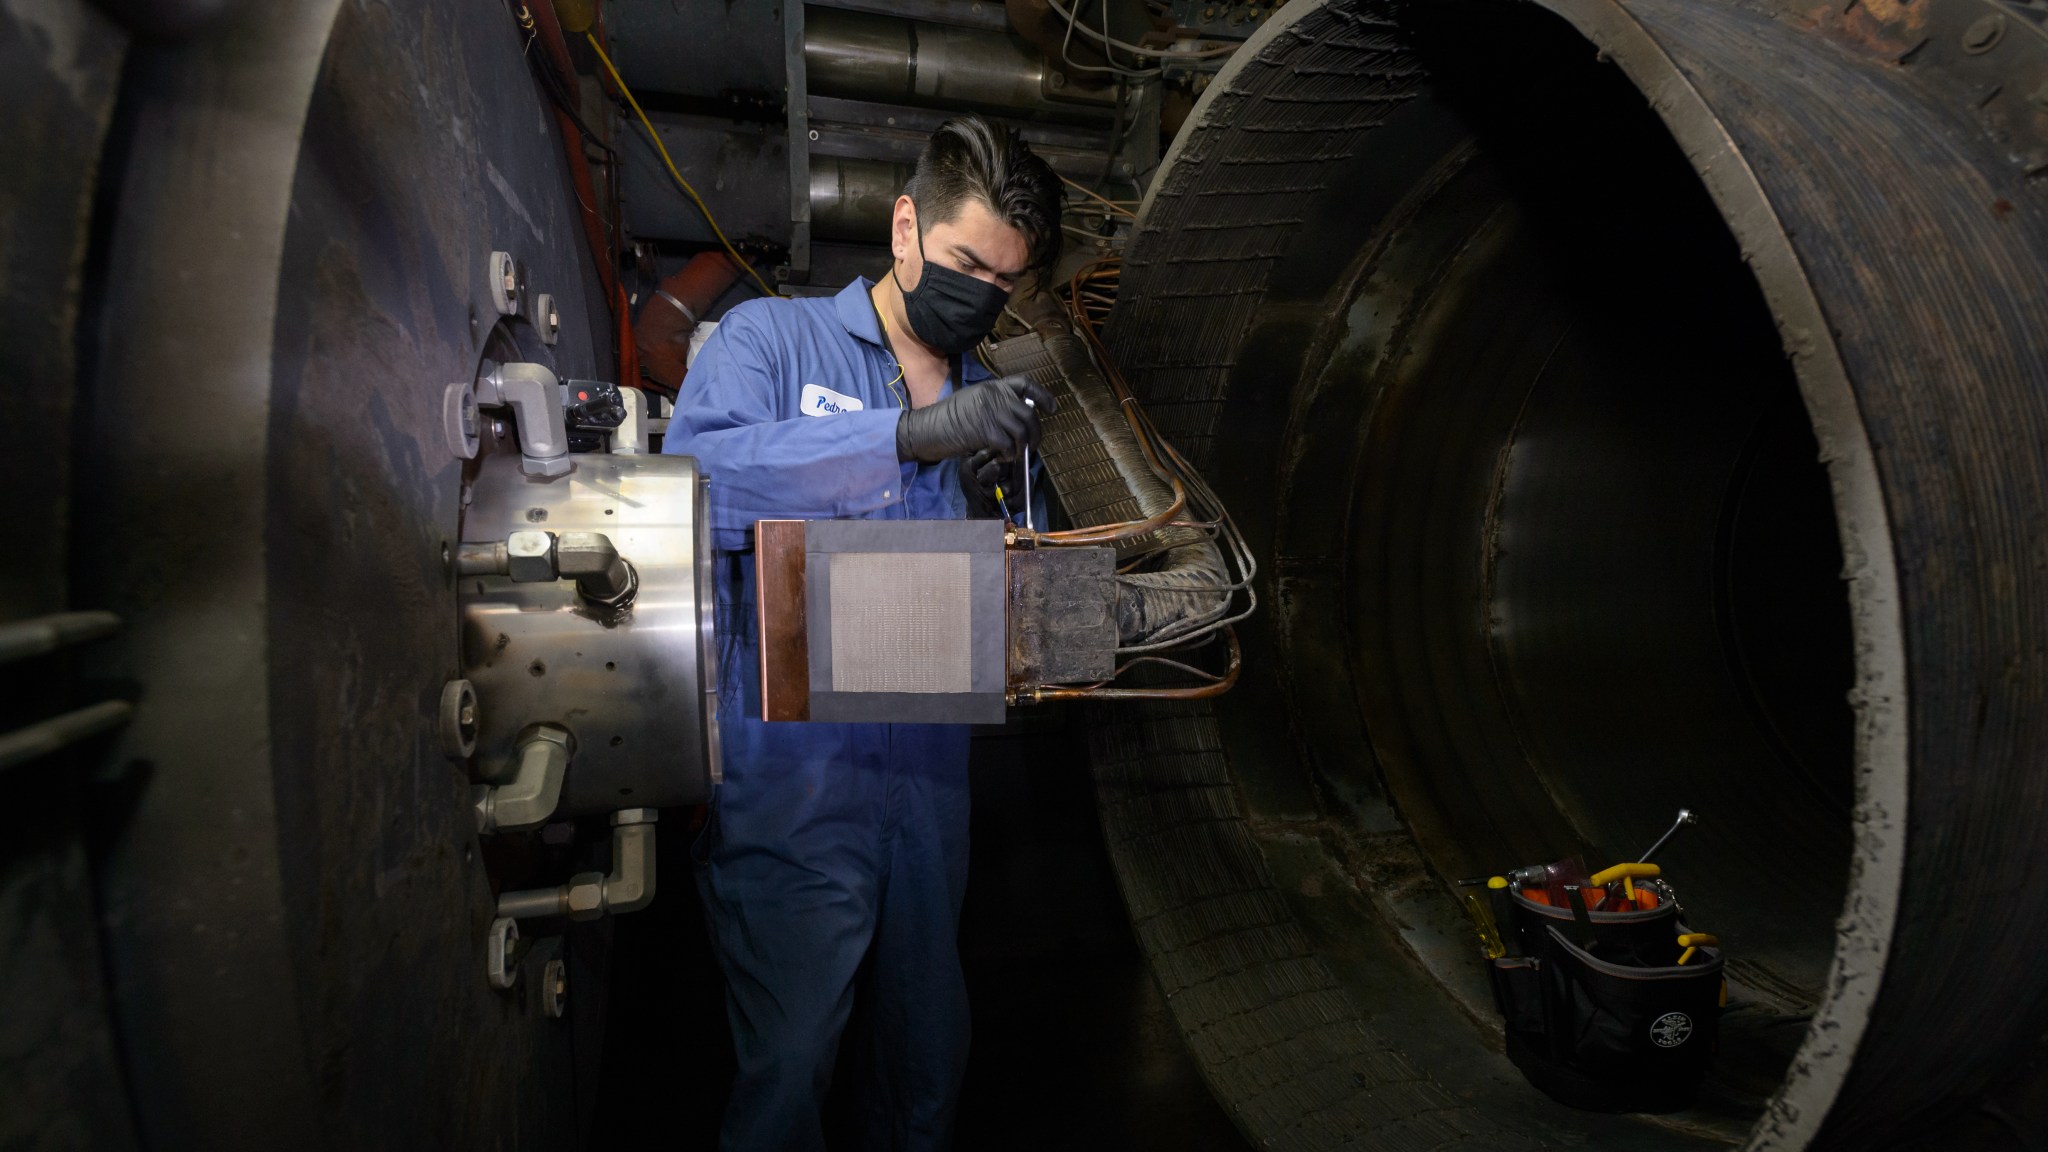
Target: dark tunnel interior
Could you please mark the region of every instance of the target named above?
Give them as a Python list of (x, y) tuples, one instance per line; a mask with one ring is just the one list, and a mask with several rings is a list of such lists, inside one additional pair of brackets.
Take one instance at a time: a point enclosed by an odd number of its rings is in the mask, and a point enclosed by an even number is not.
[[(1240, 351), (1302, 369), (1234, 376), (1214, 465), (1227, 501), (1274, 553), (1283, 617), (1258, 657), (1292, 683), (1291, 733), (1275, 726), (1262, 687), (1223, 704), (1233, 770), (1252, 796), (1289, 796), (1299, 747), (1318, 805), (1363, 838), (1397, 818), (1437, 881), (1441, 950), (1392, 917), (1407, 949), (1474, 1019), (1491, 1011), (1482, 976), (1463, 945), (1449, 882), (1582, 853), (1592, 869), (1639, 856), (1685, 806), (1701, 817), (1659, 857), (1694, 926), (1731, 942), (1729, 1002), (1717, 1071), (1698, 1108), (1676, 1124), (1738, 1138), (1783, 1078), (1826, 977), (1846, 887), (1851, 838), (1853, 643), (1828, 475), (1768, 307), (1700, 179), (1639, 92), (1561, 20), (1503, 5), (1441, 5), (1411, 11), (1411, 34), (1433, 76), (1428, 95), (1392, 118), (1355, 187), (1301, 227), (1322, 249), (1281, 265), (1267, 308), (1312, 317), (1252, 334)], [(1367, 1011), (1401, 1012), (1363, 974), (1350, 987)]]
[[(1349, 614), (1368, 732), (1403, 810), (1446, 875), (1471, 875), (1564, 846), (1618, 861), (1656, 837), (1679, 805), (1713, 810), (1711, 830), (1677, 840), (1664, 860), (1699, 906), (1742, 938), (1751, 961), (1810, 996), (1820, 985), (1843, 888), (1851, 786), (1851, 635), (1827, 476), (1767, 307), (1700, 181), (1636, 90), (1556, 20), (1508, 20), (1485, 52), (1467, 35), (1432, 61), (1443, 100), (1473, 131), (1469, 150), (1435, 171), (1442, 183), (1413, 192), (1342, 315), (1404, 293), (1397, 349), (1356, 385), (1378, 396), (1364, 415), (1349, 518)], [(1321, 371), (1355, 372), (1341, 344)]]

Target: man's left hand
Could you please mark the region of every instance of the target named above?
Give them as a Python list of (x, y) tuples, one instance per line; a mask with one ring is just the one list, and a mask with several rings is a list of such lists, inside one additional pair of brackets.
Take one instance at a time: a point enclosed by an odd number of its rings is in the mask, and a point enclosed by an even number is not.
[[(961, 460), (959, 467), (960, 486), (966, 498), (968, 519), (1007, 518), (1004, 501), (1021, 511), (1017, 502), (1023, 498), (1017, 462), (1001, 460), (992, 449), (982, 449)], [(1003, 498), (998, 499), (998, 488)]]

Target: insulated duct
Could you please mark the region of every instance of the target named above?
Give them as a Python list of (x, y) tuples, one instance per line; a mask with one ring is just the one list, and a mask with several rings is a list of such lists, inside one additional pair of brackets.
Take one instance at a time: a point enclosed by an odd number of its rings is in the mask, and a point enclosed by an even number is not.
[[(1216, 484), (1261, 554), (1272, 611), (1244, 626), (1247, 680), (1217, 704), (1104, 711), (1093, 737), (1103, 824), (1141, 942), (1216, 1093), (1259, 1147), (1884, 1149), (2010, 1147), (2048, 1012), (2024, 941), (2048, 931), (2042, 749), (2048, 748), (2048, 580), (2039, 525), (2048, 520), (2048, 334), (2027, 319), (2048, 308), (2048, 132), (2023, 100), (2048, 74), (2048, 42), (1998, 4), (1822, 7), (1665, 0), (1402, 4), (1332, 0), (1285, 6), (1210, 86), (1145, 204), (1105, 339), (1160, 426)], [(1691, 918), (1728, 947), (1730, 992), (1715, 1075), (1694, 1110), (1658, 1121), (1567, 1111), (1531, 1089), (1501, 1057), (1490, 996), (1446, 882), (1584, 851), (1596, 866), (1637, 856), (1683, 805), (1702, 817), (1662, 858)]]

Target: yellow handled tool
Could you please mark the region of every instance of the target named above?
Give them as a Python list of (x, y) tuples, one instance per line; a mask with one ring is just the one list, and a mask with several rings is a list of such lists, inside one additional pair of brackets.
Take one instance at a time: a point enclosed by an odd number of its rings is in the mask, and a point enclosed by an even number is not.
[(1480, 938), (1484, 955), (1490, 959), (1498, 959), (1506, 954), (1507, 949), (1485, 897), (1468, 887), (1461, 895), (1468, 913)]
[(1635, 898), (1634, 880), (1656, 878), (1661, 875), (1660, 867), (1656, 864), (1636, 862), (1629, 862), (1615, 865), (1599, 872), (1590, 878), (1590, 885), (1597, 887), (1605, 887), (1617, 880), (1622, 880), (1628, 901), (1633, 905)]
[(1719, 947), (1718, 938), (1712, 934), (1698, 933), (1679, 934), (1677, 941), (1685, 950), (1677, 961), (1678, 966), (1684, 966), (1696, 953), (1699, 947)]

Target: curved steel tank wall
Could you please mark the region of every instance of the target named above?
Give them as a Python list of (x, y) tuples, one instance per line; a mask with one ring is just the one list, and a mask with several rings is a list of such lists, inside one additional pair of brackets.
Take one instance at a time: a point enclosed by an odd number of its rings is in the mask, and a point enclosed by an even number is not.
[[(546, 1018), (531, 980), (523, 1000), (487, 988), (483, 948), (494, 899), (476, 846), (467, 775), (436, 744), (436, 700), (459, 666), (453, 565), (463, 474), (440, 429), (444, 387), (472, 376), (488, 340), (505, 341), (487, 274), (493, 250), (512, 251), (562, 310), (559, 344), (516, 349), (568, 376), (607, 374), (610, 328), (553, 132), (512, 16), (500, 5), (437, 0), (410, 5), (244, 4), (193, 38), (137, 45), (123, 79), (95, 333), (97, 369), (84, 389), (77, 600), (119, 612), (132, 626), (94, 654), (99, 674), (140, 681), (136, 719), (111, 751), (106, 776), (122, 810), (101, 813), (111, 847), (100, 874), (112, 992), (144, 1144), (217, 1148), (572, 1145), (577, 1131), (573, 1063), (595, 1058), (601, 996), (565, 1021)], [(568, 957), (575, 987), (600, 987), (602, 929)]]
[[(2039, 1040), (2048, 1006), (2009, 946), (2048, 923), (2048, 900), (2023, 882), (2039, 863), (2044, 708), (2041, 525), (2048, 512), (2048, 343), (2034, 317), (2048, 299), (2048, 207), (2032, 174), (2048, 163), (2048, 124), (2020, 97), (2048, 68), (2048, 40), (1996, 3), (1764, 12), (1735, 4), (1556, 0), (1550, 17), (1496, 5), (1290, 4), (1210, 88), (1147, 200), (1108, 337), (1149, 406), (1262, 542), (1274, 612), (1246, 642), (1256, 679), (1216, 707), (1102, 713), (1095, 747), (1104, 821), (1136, 927), (1212, 1085), (1257, 1142), (1310, 1148), (1362, 1137), (1476, 1147), (1686, 1147), (1698, 1140), (1746, 1140), (1752, 1148), (1882, 1148), (1982, 1097)], [(1489, 1011), (1442, 881), (1582, 849), (1620, 859), (1686, 802), (1712, 815), (1670, 859), (1696, 918), (1723, 916), (1738, 986), (1722, 1073), (1694, 1113), (1649, 1123), (1562, 1112), (1523, 1086), (1486, 1038)]]

